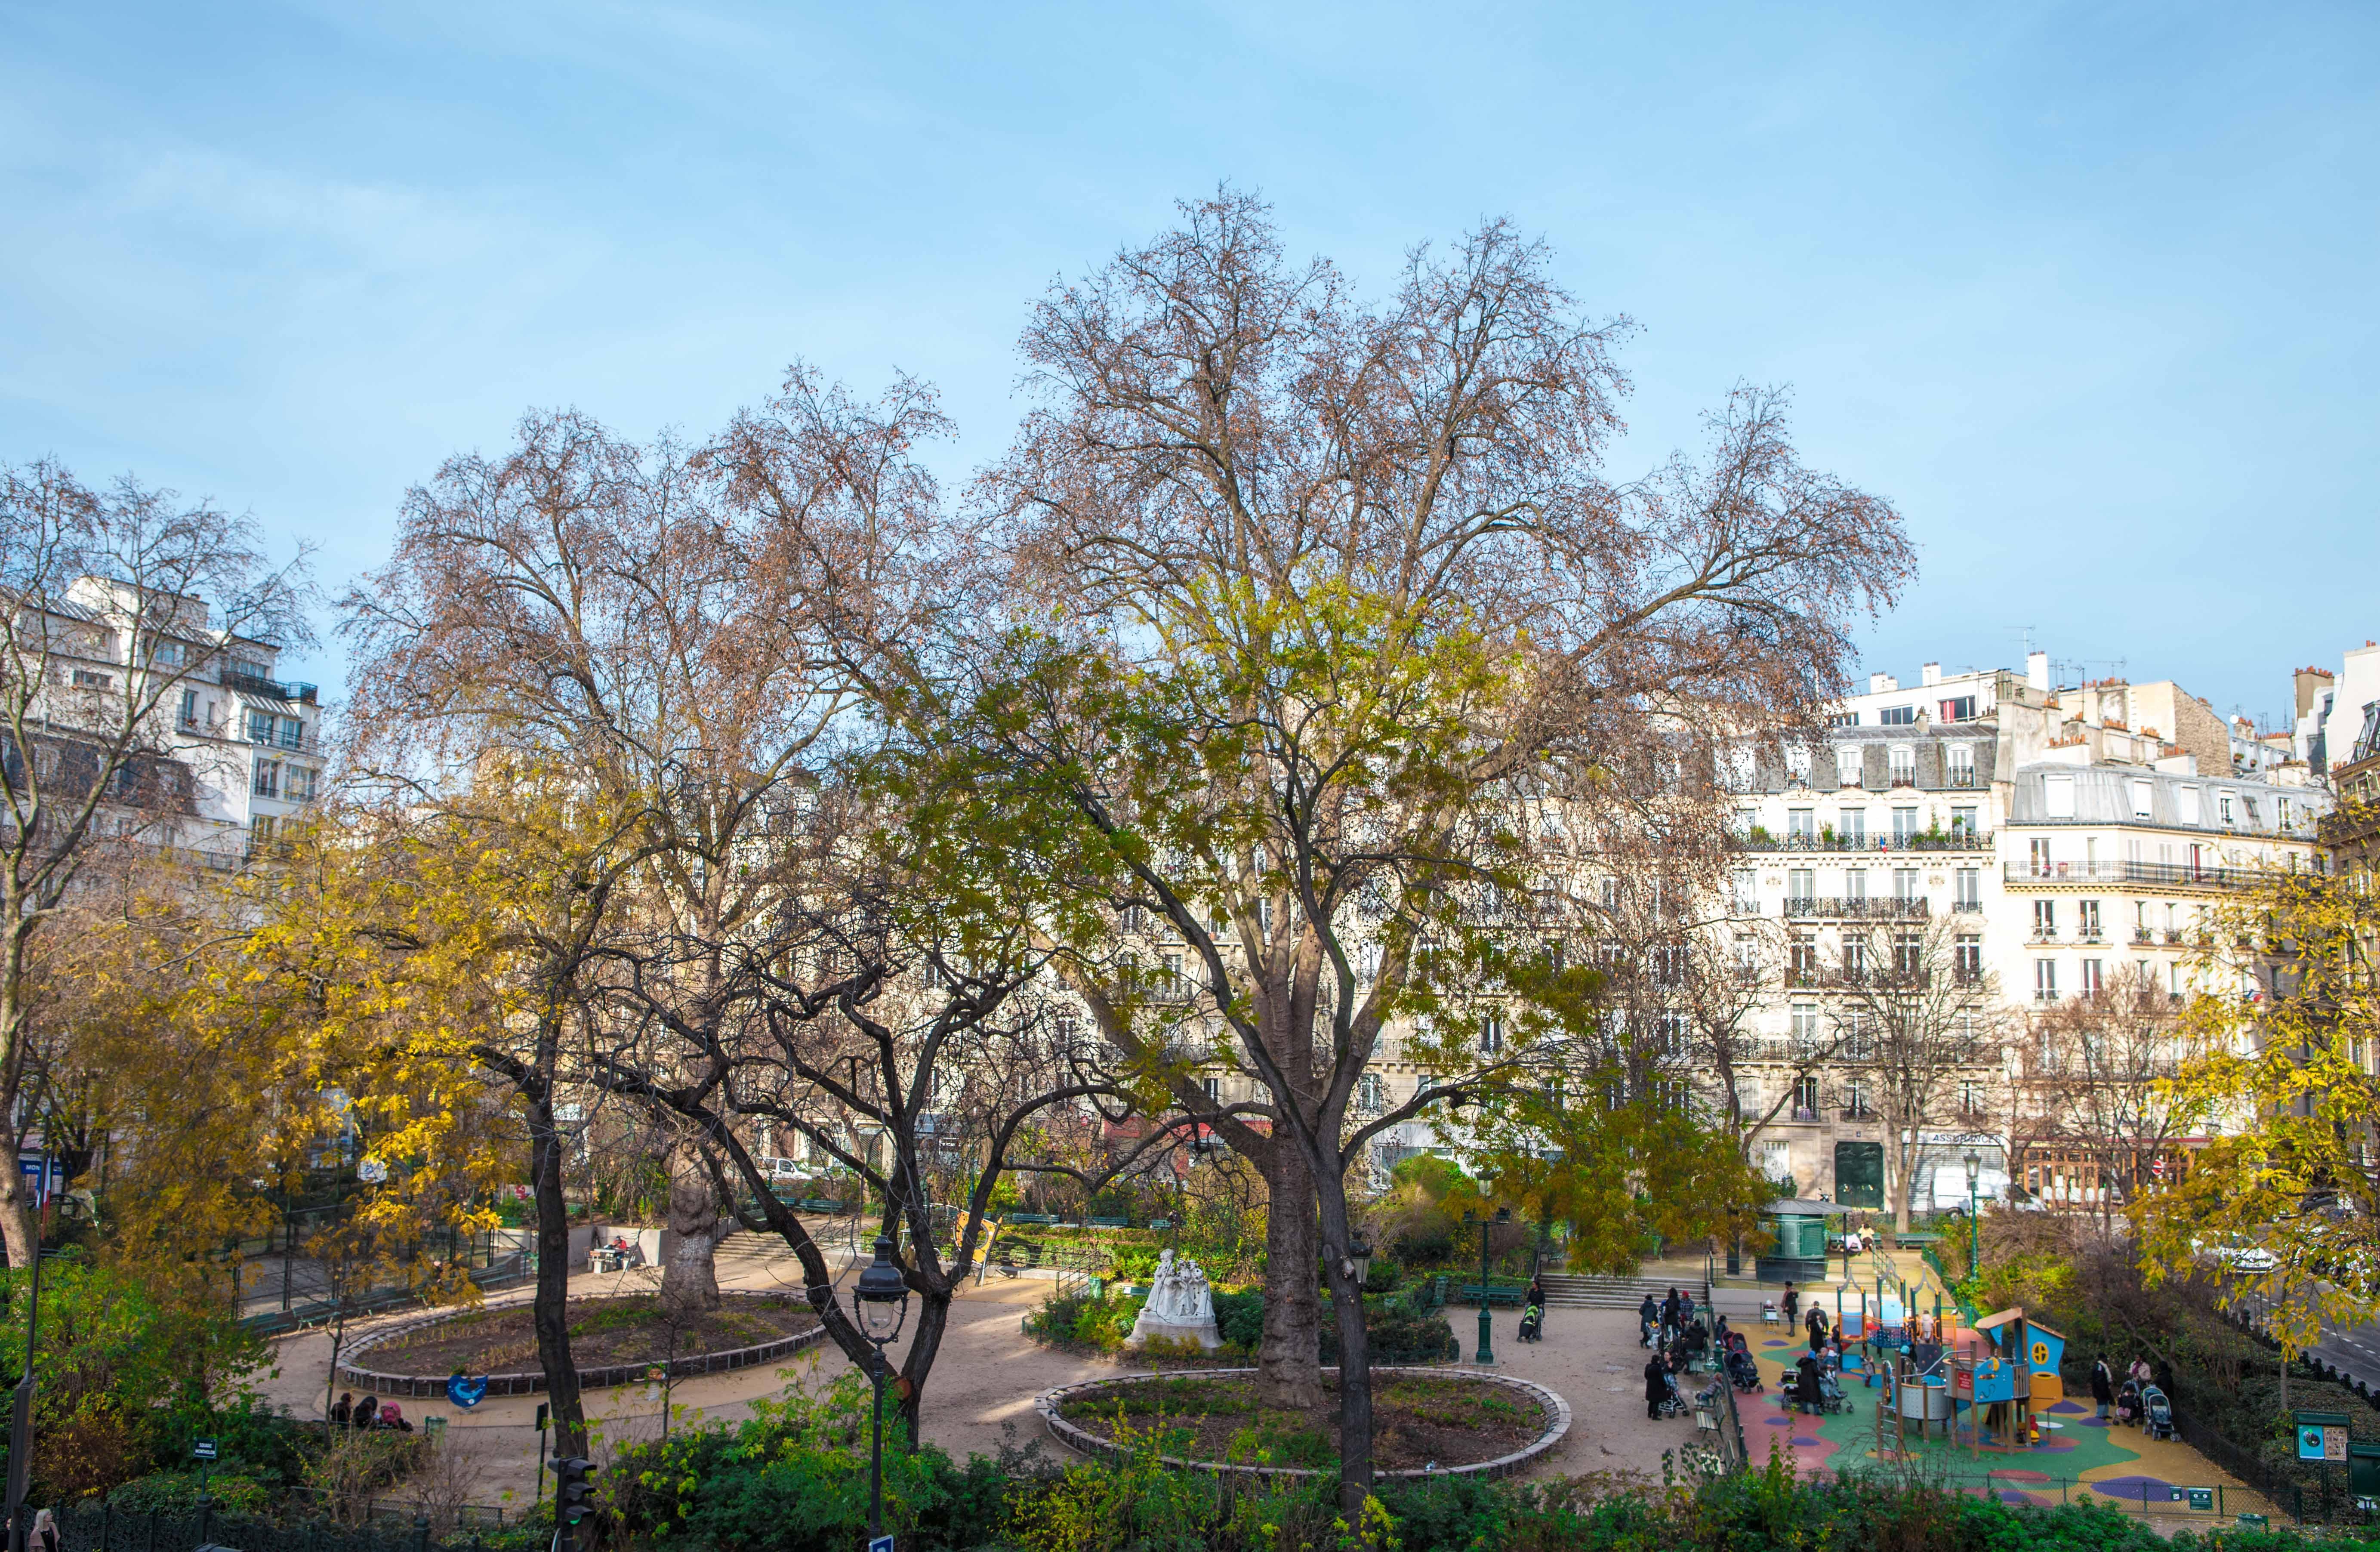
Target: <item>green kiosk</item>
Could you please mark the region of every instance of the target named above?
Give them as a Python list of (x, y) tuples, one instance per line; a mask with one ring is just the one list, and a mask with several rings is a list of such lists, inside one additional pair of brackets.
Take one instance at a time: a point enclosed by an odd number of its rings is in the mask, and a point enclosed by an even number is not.
[(1827, 1225), (1829, 1219), (1842, 1213), (1842, 1207), (1835, 1203), (1801, 1199), (1783, 1199), (1769, 1203), (1763, 1211), (1763, 1227), (1775, 1241), (1769, 1252), (1758, 1257), (1755, 1273), (1761, 1283), (1791, 1281), (1803, 1284), (1823, 1283), (1828, 1276)]

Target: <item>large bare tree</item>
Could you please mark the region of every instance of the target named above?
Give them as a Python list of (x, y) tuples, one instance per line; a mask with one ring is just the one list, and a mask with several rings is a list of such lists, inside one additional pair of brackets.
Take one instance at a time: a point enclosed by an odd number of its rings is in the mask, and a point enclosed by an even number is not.
[[(1712, 421), (1709, 455), (1621, 486), (1601, 470), (1624, 382), (1611, 355), (1623, 326), (1592, 320), (1553, 279), (1549, 253), (1497, 222), (1443, 251), (1417, 249), (1384, 301), (1359, 303), (1327, 262), (1290, 263), (1263, 205), (1228, 189), (1038, 306), (1022, 343), (1037, 407), (982, 489), (1014, 561), (1014, 618), (1040, 627), (1043, 649), (1005, 665), (983, 711), (984, 743), (1009, 779), (1062, 816), (1098, 911), (1067, 917), (1053, 947), (1114, 1045), (1157, 1066), (1173, 1058), (1116, 974), (1143, 919), (1164, 924), (1214, 1027), (1257, 1077), (1256, 1122), (1215, 1114), (1216, 1133), (1263, 1168), (1271, 1202), (1263, 1388), (1279, 1404), (1316, 1406), (1317, 1260), (1335, 1295), (1343, 1493), (1355, 1505), (1371, 1485), (1368, 1364), (1349, 1248), (1345, 1169), (1376, 1131), (1490, 1084), (1522, 1055), (1453, 1005), (1510, 991), (1511, 927), (1561, 928), (1565, 906), (1531, 900), (1551, 921), (1507, 914), (1507, 901), (1553, 882), (1529, 860), (1528, 806), (1541, 799), (1582, 852), (1709, 827), (1716, 731), (1773, 730), (1840, 684), (1850, 619), (1890, 599), (1910, 572), (1910, 551), (1888, 504), (1803, 467), (1786, 440), (1779, 395), (1742, 389)], [(1349, 1097), (1392, 1026), (1446, 1085), (1351, 1130)], [(1173, 1063), (1172, 1093), (1198, 1112), (1189, 1063)]]
[[(94, 491), (58, 465), (0, 467), (0, 1116), (9, 1117), (11, 1153), (24, 1138), (19, 1127), (41, 1108), (19, 1103), (38, 999), (33, 993), (40, 941), (94, 857), (130, 847), (188, 845), (199, 829), (190, 760), (179, 757), (174, 734), (185, 687), (235, 676), (260, 646), (304, 643), (308, 590), (301, 559), (277, 564), (266, 558), (252, 521), (126, 479)], [(0, 1234), (11, 1265), (25, 1266), (32, 1254), (32, 1230), (22, 1181), (13, 1168), (0, 1173)], [(230, 776), (246, 785), (245, 758)]]

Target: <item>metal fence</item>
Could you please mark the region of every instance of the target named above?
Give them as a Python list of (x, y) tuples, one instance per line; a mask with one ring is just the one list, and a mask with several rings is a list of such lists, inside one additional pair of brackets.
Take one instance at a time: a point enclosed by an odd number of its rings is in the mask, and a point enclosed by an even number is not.
[(428, 1520), (415, 1518), (410, 1524), (380, 1522), (356, 1527), (322, 1520), (289, 1522), (230, 1512), (123, 1511), (106, 1504), (67, 1506), (58, 1511), (59, 1552), (192, 1552), (208, 1544), (231, 1546), (242, 1552), (471, 1552), (481, 1545), (482, 1532), (476, 1527), (460, 1528), (445, 1539), (433, 1539)]

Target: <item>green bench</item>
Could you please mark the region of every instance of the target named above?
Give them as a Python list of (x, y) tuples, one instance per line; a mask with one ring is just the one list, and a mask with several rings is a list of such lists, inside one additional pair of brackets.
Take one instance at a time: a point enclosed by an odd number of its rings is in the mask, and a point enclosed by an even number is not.
[(1087, 1227), (1119, 1229), (1126, 1229), (1130, 1227), (1129, 1219), (1121, 1217), (1104, 1218), (1094, 1217), (1087, 1220)]
[(1012, 1212), (1005, 1215), (1002, 1221), (1007, 1224), (1028, 1224), (1056, 1226), (1062, 1221), (1057, 1215)]
[(1524, 1286), (1475, 1285), (1458, 1285), (1454, 1291), (1454, 1303), (1479, 1304), (1483, 1303), (1491, 1307), (1522, 1307), (1527, 1291)]

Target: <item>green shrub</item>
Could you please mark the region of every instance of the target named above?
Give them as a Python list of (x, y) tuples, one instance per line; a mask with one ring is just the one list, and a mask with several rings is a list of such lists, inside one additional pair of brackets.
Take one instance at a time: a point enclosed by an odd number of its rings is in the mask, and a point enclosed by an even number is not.
[[(154, 1472), (121, 1484), (107, 1495), (107, 1501), (120, 1513), (194, 1514), (200, 1487), (200, 1477), (193, 1471)], [(215, 1509), (226, 1512), (260, 1512), (280, 1496), (273, 1487), (246, 1476), (216, 1473), (206, 1477), (205, 1489)]]
[(1261, 1344), (1265, 1300), (1260, 1291), (1218, 1291), (1212, 1294), (1220, 1336), (1226, 1343), (1253, 1354)]

